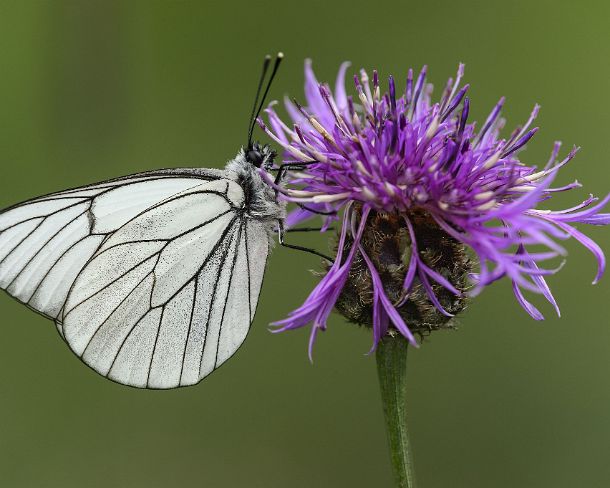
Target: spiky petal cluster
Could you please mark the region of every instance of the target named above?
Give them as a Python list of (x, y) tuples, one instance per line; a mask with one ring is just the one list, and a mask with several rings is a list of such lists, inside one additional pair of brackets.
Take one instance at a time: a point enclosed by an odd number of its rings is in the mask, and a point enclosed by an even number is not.
[[(550, 159), (542, 169), (519, 162), (517, 154), (538, 130), (530, 127), (540, 108), (536, 106), (526, 123), (507, 138), (499, 137), (504, 121), (499, 116), (505, 99), (501, 98), (479, 130), (468, 119), (470, 101), (467, 96), (468, 85), (460, 88), (464, 65), (459, 66), (456, 80), (450, 79), (439, 103), (431, 103), (432, 86), (426, 83), (426, 67), (415, 79), (409, 69), (404, 92), (397, 95), (394, 79), (390, 76), (387, 92), (382, 94), (377, 73), (373, 74), (372, 87), (363, 69), (354, 79), (356, 97), (347, 96), (344, 83), (348, 63), (341, 65), (334, 94), (327, 84), (318, 83), (308, 61), (305, 67), (306, 107), (287, 101), (286, 106), (294, 124), (285, 124), (271, 107), (267, 111), (270, 127), (259, 121), (266, 133), (285, 149), (284, 162), (288, 170), (285, 184), (276, 187), (282, 198), (301, 207), (289, 217), (289, 225), (314, 215), (311, 211), (328, 212), (327, 225), (343, 209), (340, 241), (335, 262), (301, 307), (277, 324), (280, 331), (312, 324), (311, 345), (318, 331), (326, 328), (327, 319), (346, 281), (354, 256), (360, 252), (368, 266), (374, 287), (374, 348), (391, 324), (415, 345), (415, 338), (387, 296), (376, 269), (359, 242), (370, 212), (393, 212), (402, 215), (414, 246), (417, 242), (410, 216), (415, 212), (425, 212), (448, 234), (470, 248), (478, 259), (478, 272), (472, 275), (473, 285), (470, 293), (475, 296), (487, 285), (505, 276), (512, 281), (515, 298), (535, 320), (544, 319), (539, 310), (524, 297), (523, 290), (541, 294), (560, 312), (544, 277), (559, 270), (543, 268), (542, 263), (567, 253), (558, 241), (573, 237), (594, 254), (599, 267), (594, 282), (601, 278), (605, 265), (604, 254), (597, 244), (574, 227), (576, 223), (604, 225), (610, 224), (610, 214), (599, 213), (610, 199), (610, 195), (600, 201), (592, 196), (574, 207), (558, 211), (537, 208), (556, 193), (580, 187), (577, 182), (558, 188), (550, 187), (559, 169), (575, 156), (576, 148), (558, 162), (560, 143), (555, 143)], [(457, 294), (461, 293), (448, 280), (423, 261), (417, 249), (413, 249), (403, 287), (407, 294), (417, 277), (440, 312), (447, 314), (432, 290), (432, 281)], [(355, 244), (344, 251), (343, 244), (348, 234)]]

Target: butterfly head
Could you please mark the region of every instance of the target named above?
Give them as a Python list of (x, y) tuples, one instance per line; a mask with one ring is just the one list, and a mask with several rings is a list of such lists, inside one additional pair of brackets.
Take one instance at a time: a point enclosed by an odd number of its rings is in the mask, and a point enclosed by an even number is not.
[(267, 170), (271, 169), (277, 154), (268, 144), (261, 144), (258, 142), (253, 142), (245, 151), (245, 157), (248, 162), (258, 168), (262, 167)]

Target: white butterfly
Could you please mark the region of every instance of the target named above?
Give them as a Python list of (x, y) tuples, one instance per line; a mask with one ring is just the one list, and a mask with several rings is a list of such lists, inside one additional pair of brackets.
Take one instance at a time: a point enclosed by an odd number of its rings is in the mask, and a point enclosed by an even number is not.
[[(256, 309), (272, 237), (284, 220), (284, 205), (277, 200), (274, 190), (262, 180), (258, 168), (271, 169), (274, 153), (268, 146), (250, 143), (223, 170), (203, 169), (172, 169), (147, 172), (48, 195), (11, 207), (0, 213), (0, 287), (32, 309), (55, 321), (59, 332), (74, 353), (97, 372), (119, 383), (145, 388), (170, 388), (195, 384), (217, 368), (235, 353), (246, 337)], [(278, 55), (269, 85), (279, 63)], [(263, 76), (269, 64), (266, 57)]]

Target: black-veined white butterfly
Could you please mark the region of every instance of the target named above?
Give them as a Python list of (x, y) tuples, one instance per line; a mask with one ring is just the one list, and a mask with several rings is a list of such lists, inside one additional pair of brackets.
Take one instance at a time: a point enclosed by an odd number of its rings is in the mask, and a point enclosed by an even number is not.
[(58, 331), (75, 354), (97, 372), (119, 383), (144, 388), (170, 388), (195, 384), (208, 375), (235, 353), (246, 337), (256, 310), (267, 259), (275, 232), (283, 229), (284, 205), (277, 200), (275, 192), (259, 175), (259, 168), (271, 170), (275, 154), (269, 146), (252, 143), (253, 127), (282, 57), (279, 53), (262, 97), (261, 88), (271, 60), (266, 56), (249, 126), (248, 144), (223, 170), (205, 169), (168, 169), (142, 173), (47, 195), (10, 207), (0, 213), (0, 287), (30, 308), (55, 321)]

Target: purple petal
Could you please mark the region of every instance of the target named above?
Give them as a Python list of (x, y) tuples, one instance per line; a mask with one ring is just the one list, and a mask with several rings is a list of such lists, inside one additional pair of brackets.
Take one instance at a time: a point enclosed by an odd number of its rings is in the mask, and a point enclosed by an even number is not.
[(346, 61), (341, 64), (338, 75), (336, 81), (334, 97), (338, 108), (343, 112), (347, 107), (347, 98), (345, 84), (345, 77), (347, 69), (350, 67), (351, 63)]
[(307, 106), (311, 112), (315, 114), (321, 119), (327, 118), (328, 110), (327, 106), (319, 92), (319, 85), (312, 68), (312, 62), (310, 58), (305, 61), (305, 93), (307, 104)]
[(313, 213), (299, 207), (299, 208), (293, 210), (288, 213), (284, 222), (285, 228), (289, 229), (317, 215)]
[(368, 256), (364, 251), (360, 245), (359, 247), (360, 253), (366, 262), (372, 278), (374, 289), (377, 289), (379, 299), (390, 319), (395, 326), (404, 337), (408, 339), (410, 343), (416, 347), (418, 347), (417, 341), (400, 315), (388, 298), (383, 288), (383, 284), (374, 265)]
[(421, 271), (418, 274), (418, 275), (430, 300), (439, 311), (444, 315), (448, 317), (453, 317), (454, 315), (445, 310), (436, 296), (429, 281), (425, 272)]
[(559, 227), (564, 230), (592, 252), (597, 261), (598, 267), (597, 273), (592, 283), (597, 284), (604, 274), (605, 268), (605, 256), (600, 246), (587, 236), (573, 227), (565, 223), (548, 219), (555, 223)]
[(450, 291), (457, 296), (461, 296), (463, 294), (458, 290), (445, 278), (437, 272), (427, 266), (420, 260), (418, 265), (420, 269), (424, 272), (430, 277), (445, 288)]
[(526, 300), (522, 292), (518, 286), (514, 281), (513, 283), (513, 291), (518, 302), (527, 312), (531, 316), (536, 320), (539, 321), (545, 320), (543, 314), (532, 304)]

